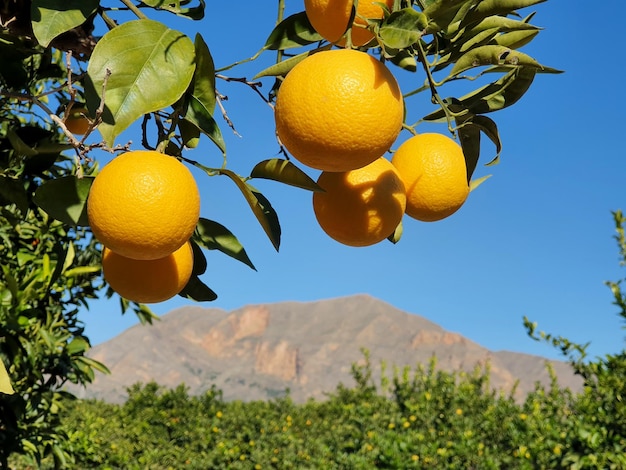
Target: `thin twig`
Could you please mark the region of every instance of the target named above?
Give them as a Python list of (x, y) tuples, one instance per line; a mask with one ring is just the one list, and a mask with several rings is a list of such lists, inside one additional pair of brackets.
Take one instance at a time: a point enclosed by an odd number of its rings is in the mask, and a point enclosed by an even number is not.
[(222, 101), (226, 101), (228, 99), (227, 96), (219, 94), (216, 90), (216, 102), (220, 109), (222, 113), (223, 118), (227, 124), (232, 130), (235, 135), (239, 137), (242, 137), (235, 128), (234, 124), (228, 116), (226, 111), (223, 105)]

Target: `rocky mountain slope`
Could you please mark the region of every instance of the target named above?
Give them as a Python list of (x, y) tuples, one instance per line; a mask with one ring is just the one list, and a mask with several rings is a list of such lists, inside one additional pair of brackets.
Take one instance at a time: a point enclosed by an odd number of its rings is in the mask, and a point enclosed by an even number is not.
[[(225, 399), (257, 400), (283, 396), (288, 387), (293, 400), (302, 401), (310, 397), (321, 399), (340, 383), (351, 386), (353, 382), (350, 373), (352, 363), (363, 361), (362, 347), (370, 351), (375, 374), (379, 374), (381, 360), (385, 361), (389, 370), (396, 366), (427, 364), (433, 355), (437, 356), (439, 367), (445, 370), (472, 370), (478, 364), (490, 364), (492, 386), (509, 390), (519, 378), (518, 397), (522, 396), (533, 388), (536, 381), (549, 383), (545, 358), (510, 352), (492, 352), (456, 333), (450, 332), (418, 315), (406, 313), (366, 294), (313, 302), (286, 302), (263, 305), (252, 305), (230, 312), (212, 308), (186, 307), (168, 313), (152, 326), (135, 326), (90, 351), (90, 356), (106, 364), (112, 372), (109, 376), (98, 374), (95, 382), (86, 389), (71, 388), (78, 396), (99, 398), (114, 402), (124, 401), (127, 387), (135, 383), (153, 381), (170, 388), (185, 382), (192, 394), (201, 393), (214, 385), (223, 391)], [(550, 361), (562, 385), (578, 388), (580, 383), (565, 363)]]

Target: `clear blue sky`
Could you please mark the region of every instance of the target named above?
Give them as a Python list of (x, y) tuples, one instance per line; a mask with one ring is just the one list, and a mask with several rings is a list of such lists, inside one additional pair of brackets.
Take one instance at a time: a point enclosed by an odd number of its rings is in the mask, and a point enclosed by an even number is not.
[[(555, 351), (528, 338), (521, 322), (524, 314), (539, 323), (539, 328), (582, 342), (591, 341), (592, 356), (621, 351), (625, 334), (604, 281), (625, 277), (618, 264), (611, 210), (626, 209), (626, 163), (622, 120), (618, 113), (624, 108), (622, 26), (626, 5), (622, 0), (604, 1), (601, 26), (568, 1), (550, 0), (524, 12), (537, 11), (533, 23), (546, 28), (524, 50), (543, 64), (567, 71), (560, 75), (539, 75), (525, 97), (512, 108), (491, 115), (498, 124), (504, 147), (499, 165), (479, 168), (475, 176), (494, 175), (472, 194), (463, 208), (447, 220), (428, 224), (405, 218), (403, 239), (396, 245), (386, 242), (373, 247), (353, 248), (341, 245), (326, 236), (314, 221), (310, 193), (260, 179), (255, 184), (276, 208), (282, 225), (282, 246), (276, 254), (236, 187), (225, 178), (197, 175), (202, 194), (202, 216), (223, 223), (240, 239), (259, 272), (255, 271), (217, 252), (207, 252), (209, 267), (202, 279), (218, 293), (219, 299), (205, 306), (232, 310), (245, 305), (293, 300), (305, 302), (365, 292), (408, 312), (418, 314), (493, 350), (503, 349), (559, 357)], [(208, 2), (207, 17), (201, 22), (181, 21), (169, 16), (162, 18), (192, 37), (197, 30), (203, 34), (218, 67), (252, 56), (262, 45), (276, 19), (275, 2), (268, 1), (251, 8), (247, 2)], [(229, 168), (246, 175), (258, 161), (278, 156), (271, 109), (244, 85), (219, 81), (218, 90), (229, 97), (224, 106), (242, 137), (235, 137), (218, 115), (217, 119), (227, 140)], [(120, 317), (117, 300), (96, 302), (82, 317), (94, 344), (107, 340), (137, 322), (132, 313)], [(276, 55), (268, 51), (257, 61), (226, 72), (229, 76), (250, 78), (273, 61)], [(221, 154), (208, 142), (186, 155), (210, 166), (221, 164)], [(417, 118), (433, 109), (426, 97), (408, 100), (409, 111)], [(404, 92), (423, 82), (423, 74), (401, 73), (395, 68)], [(178, 298), (152, 307), (158, 315), (193, 302)], [(303, 10), (302, 2), (287, 0), (288, 14)], [(494, 148), (485, 144), (482, 162), (487, 162)], [(137, 132), (122, 136), (140, 144)], [(445, 125), (422, 129), (446, 132)], [(266, 90), (272, 81), (264, 80)]]

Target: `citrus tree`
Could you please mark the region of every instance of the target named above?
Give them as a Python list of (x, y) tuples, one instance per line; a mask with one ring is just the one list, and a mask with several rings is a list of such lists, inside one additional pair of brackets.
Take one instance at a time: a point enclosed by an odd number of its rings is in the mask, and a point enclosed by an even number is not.
[[(200, 279), (206, 269), (204, 250), (217, 250), (254, 268), (244, 248), (225, 226), (198, 213), (196, 188), (183, 169), (193, 167), (210, 177), (226, 177), (237, 187), (277, 251), (281, 235), (279, 219), (269, 200), (253, 184), (255, 179), (268, 179), (314, 192), (317, 219), (330, 236), (345, 244), (362, 245), (399, 240), (403, 215), (431, 221), (451, 215), (482, 180), (471, 179), (480, 157), (482, 135), (494, 144), (495, 163), (502, 147), (495, 121), (487, 115), (517, 103), (540, 73), (558, 73), (519, 50), (535, 38), (541, 29), (532, 23), (534, 12), (522, 12), (544, 0), (389, 0), (385, 1), (306, 0), (293, 8), (302, 11), (284, 18), (285, 0), (278, 0), (278, 23), (267, 26), (267, 40), (253, 57), (233, 57), (232, 63), (215, 66), (210, 47), (200, 33), (190, 37), (167, 23), (174, 16), (205, 22), (205, 0), (0, 0), (0, 360), (0, 465), (13, 451), (39, 458), (52, 454), (60, 466), (70, 454), (56, 419), (64, 382), (86, 383), (93, 379), (94, 369), (107, 369), (84, 355), (91, 346), (76, 313), (94, 298), (120, 294), (122, 313), (131, 308), (144, 323), (154, 318), (145, 304), (176, 294), (199, 301), (213, 301), (217, 295)], [(238, 174), (229, 168), (223, 130), (231, 126), (216, 88), (216, 80), (241, 81), (275, 110), (278, 158), (256, 162), (249, 174)], [(416, 136), (426, 143), (403, 149), (395, 162), (383, 161), (402, 131), (415, 134), (419, 123), (440, 122), (447, 141), (440, 145), (438, 135)], [(253, 79), (228, 77), (224, 74), (271, 51), (276, 63), (260, 69)], [(412, 96), (428, 93), (434, 109), (414, 123), (409, 122)], [(192, 152), (203, 139), (211, 142), (224, 164), (212, 168)], [(400, 90), (394, 74), (402, 70), (414, 73), (414, 89)], [(122, 132), (137, 128), (139, 146), (121, 140)], [(452, 185), (452, 199), (435, 190), (438, 181)], [(308, 169), (323, 170), (319, 180), (313, 180)], [(421, 176), (430, 182), (426, 187), (414, 184)], [(101, 168), (99, 159), (117, 157)], [(145, 292), (162, 280), (158, 292)], [(349, 228), (342, 214), (351, 214)]]

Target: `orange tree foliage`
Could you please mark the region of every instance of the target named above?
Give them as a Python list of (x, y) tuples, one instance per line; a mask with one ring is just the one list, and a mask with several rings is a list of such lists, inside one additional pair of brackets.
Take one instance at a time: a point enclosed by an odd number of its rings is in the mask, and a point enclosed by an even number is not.
[[(118, 137), (134, 123), (142, 124), (141, 147), (162, 151), (213, 176), (229, 178), (241, 192), (276, 250), (280, 244), (280, 224), (271, 204), (249, 181), (264, 178), (314, 191), (319, 189), (307, 174), (286, 157), (258, 162), (248, 175), (238, 175), (227, 167), (225, 142), (214, 114), (220, 101), (214, 84), (245, 58), (233, 58), (233, 64), (216, 69), (208, 44), (199, 33), (193, 39), (167, 25), (168, 14), (203, 22), (206, 8), (205, 0), (0, 0), (0, 359), (7, 370), (0, 382), (13, 384), (0, 390), (0, 467), (13, 452), (29, 455), (36, 460), (51, 456), (60, 467), (75, 451), (58, 420), (64, 382), (87, 383), (93, 379), (94, 369), (106, 370), (105, 366), (84, 357), (90, 345), (76, 314), (94, 298), (114, 295), (100, 277), (100, 248), (94, 240), (86, 220), (85, 203), (97, 168), (98, 152), (118, 153), (130, 149)], [(443, 122), (461, 141), (470, 179), (479, 159), (481, 134), (494, 143), (497, 156), (502, 148), (495, 121), (486, 115), (515, 104), (531, 86), (537, 74), (557, 72), (519, 50), (538, 35), (540, 28), (532, 24), (533, 12), (522, 17), (517, 11), (540, 3), (544, 0), (395, 0), (382, 19), (367, 22), (375, 39), (362, 48), (394, 66), (416, 73), (418, 88), (405, 92), (405, 100), (420, 92), (429, 93), (437, 108), (422, 120)], [(259, 71), (254, 80), (270, 80), (269, 93), (262, 95), (257, 81), (238, 80), (255, 90), (268, 103), (273, 104), (282, 78), (296, 63), (313, 52), (331, 48), (311, 26), (303, 11), (269, 25), (267, 40), (252, 59), (267, 51), (278, 51), (276, 64)], [(195, 263), (194, 275), (180, 295), (200, 301), (215, 300), (216, 294), (199, 279), (207, 267), (203, 250), (217, 250), (254, 268), (252, 262), (234, 235), (219, 222), (201, 218), (193, 236)], [(224, 165), (213, 169), (187, 156), (201, 139), (208, 139), (224, 157)], [(123, 311), (130, 307), (144, 323), (153, 320), (149, 308), (120, 299)], [(76, 110), (90, 122), (76, 135), (66, 126), (66, 116), (76, 116)], [(468, 92), (460, 96), (443, 97), (447, 83), (466, 83)], [(278, 12), (284, 11), (284, 0), (278, 0)], [(416, 124), (404, 123), (407, 130), (414, 131)]]

